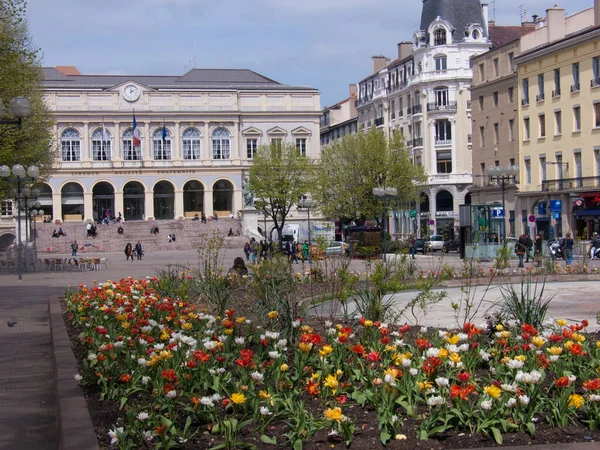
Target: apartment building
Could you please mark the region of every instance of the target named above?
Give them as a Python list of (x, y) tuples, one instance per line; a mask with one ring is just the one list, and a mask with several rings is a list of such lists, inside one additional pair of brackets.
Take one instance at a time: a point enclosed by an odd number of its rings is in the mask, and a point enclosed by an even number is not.
[(471, 107), (474, 186), (470, 188), (473, 205), (502, 205), (501, 213), (491, 219), (491, 231), (498, 236), (515, 235), (516, 195), (518, 177), (511, 176), (500, 178), (488, 176), (491, 167), (511, 167), (515, 172), (518, 159), (518, 115), (517, 92), (518, 86), (516, 68), (514, 61), (515, 56), (520, 53), (520, 37), (533, 31), (535, 25), (531, 22), (516, 26), (496, 26), (490, 21), (489, 30), (492, 47), (489, 51), (471, 58), (471, 64), (473, 68), (473, 81), (471, 89)]
[(600, 1), (596, 0), (594, 7), (565, 18), (563, 8), (550, 8), (536, 30), (521, 39), (521, 53), (514, 58), (518, 73), (519, 145), (520, 185), (518, 194), (517, 221), (524, 231), (529, 230), (528, 217), (535, 218), (536, 229), (547, 238), (562, 237), (568, 230), (587, 239), (595, 231), (600, 230)]
[(321, 146), (326, 145), (333, 141), (342, 137), (347, 134), (356, 132), (357, 128), (357, 112), (355, 103), (357, 90), (356, 85), (352, 84), (350, 87), (350, 96), (347, 98), (331, 106), (327, 106), (323, 109), (320, 121), (320, 142)]
[(471, 130), (469, 105), (472, 74), (469, 58), (489, 50), (487, 6), (478, 0), (424, 0), (420, 28), (414, 33), (411, 41), (398, 43), (398, 58), (391, 62), (383, 56), (373, 57), (373, 73), (359, 82), (357, 104), (359, 128), (382, 127), (387, 134), (396, 130), (405, 136), (406, 144), (412, 152), (415, 164), (423, 165), (430, 178), (422, 193), (422, 202), (416, 207), (418, 216), (414, 221), (405, 219), (406, 212), (401, 212), (402, 220), (396, 223), (398, 233), (417, 231), (421, 234), (440, 233), (452, 234), (458, 222), (459, 204), (470, 203), (468, 188), (472, 183), (472, 158), (469, 137)]

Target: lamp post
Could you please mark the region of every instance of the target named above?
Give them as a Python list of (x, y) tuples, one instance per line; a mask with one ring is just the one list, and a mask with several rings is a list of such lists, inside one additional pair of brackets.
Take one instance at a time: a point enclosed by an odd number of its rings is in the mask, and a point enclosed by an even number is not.
[(519, 166), (515, 165), (510, 165), (505, 167), (497, 166), (489, 166), (486, 170), (487, 174), (492, 182), (496, 182), (501, 188), (502, 198), (502, 228), (501, 232), (502, 236), (502, 242), (504, 242), (506, 235), (506, 220), (505, 197), (505, 189), (508, 184), (516, 184), (516, 179), (519, 174)]
[(310, 209), (315, 207), (316, 206), (316, 202), (314, 200), (310, 199), (301, 199), (298, 203), (299, 208), (306, 209), (307, 209), (308, 219), (308, 243), (309, 247), (312, 244), (311, 237), (310, 214)]
[(397, 196), (397, 189), (389, 187), (377, 187), (372, 190), (374, 196), (382, 200), (384, 205), (384, 210), (382, 224), (383, 248), (383, 261), (386, 262), (387, 260), (386, 254), (387, 252), (386, 233), (387, 215), (387, 208), (390, 200)]
[(16, 125), (20, 129), (22, 126), (22, 120), (30, 115), (31, 111), (30, 103), (28, 99), (23, 97), (14, 97), (9, 103), (9, 113), (17, 119), (1, 119), (6, 114), (6, 110), (4, 105), (1, 99), (0, 100), (0, 125)]
[(21, 209), (21, 200), (22, 188), (21, 183), (26, 174), (27, 176), (32, 179), (39, 177), (39, 168), (35, 166), (30, 166), (27, 170), (21, 164), (16, 164), (11, 168), (4, 165), (0, 166), (0, 177), (5, 178), (9, 177), (11, 174), (15, 176), (17, 181), (17, 189), (16, 193), (17, 203), (17, 265), (18, 279), (22, 280), (22, 245)]

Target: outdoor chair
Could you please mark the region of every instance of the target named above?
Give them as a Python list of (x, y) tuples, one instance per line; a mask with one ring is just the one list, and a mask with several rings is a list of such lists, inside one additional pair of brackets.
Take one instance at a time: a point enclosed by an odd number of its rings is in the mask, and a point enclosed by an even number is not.
[(107, 262), (108, 262), (108, 258), (104, 257), (105, 258), (101, 258), (100, 261), (101, 264), (104, 265), (105, 269), (108, 269)]

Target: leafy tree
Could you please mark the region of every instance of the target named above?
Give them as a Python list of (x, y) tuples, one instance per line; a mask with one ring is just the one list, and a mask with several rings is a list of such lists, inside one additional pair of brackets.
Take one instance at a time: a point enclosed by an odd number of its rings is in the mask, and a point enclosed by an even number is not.
[[(31, 165), (38, 165), (42, 176), (47, 176), (52, 167), (52, 155), (51, 151), (53, 119), (43, 100), (42, 80), (43, 76), (40, 65), (40, 57), (39, 50), (33, 47), (25, 19), (26, 2), (22, 0), (0, 0), (0, 72), (0, 96), (7, 111), (6, 119), (10, 119), (9, 102), (13, 97), (27, 97), (31, 105), (31, 115), (23, 120), (21, 129), (11, 125), (0, 125), (0, 164), (11, 166), (17, 162), (26, 168)], [(6, 180), (0, 183), (0, 197), (7, 198), (10, 187)]]
[(301, 155), (298, 149), (293, 144), (286, 143), (260, 147), (254, 156), (252, 165), (249, 174), (249, 185), (254, 197), (258, 199), (255, 203), (255, 207), (263, 212), (273, 220), (276, 231), (277, 230), (279, 243), (281, 246), (283, 227), (292, 207), (297, 204), (300, 198), (309, 191), (310, 177), (314, 164), (311, 159)]
[(389, 205), (406, 207), (410, 202), (418, 200), (420, 187), (427, 179), (423, 168), (413, 164), (411, 155), (404, 145), (404, 139), (400, 133), (393, 133), (388, 140), (383, 131), (373, 127), (368, 131), (345, 135), (342, 139), (335, 141), (322, 149), (322, 155), (313, 185), (312, 195), (319, 202), (321, 211), (327, 217), (354, 220), (358, 225), (374, 217), (380, 226), (384, 207), (382, 202), (373, 195), (373, 187), (392, 187), (398, 189), (398, 197)]

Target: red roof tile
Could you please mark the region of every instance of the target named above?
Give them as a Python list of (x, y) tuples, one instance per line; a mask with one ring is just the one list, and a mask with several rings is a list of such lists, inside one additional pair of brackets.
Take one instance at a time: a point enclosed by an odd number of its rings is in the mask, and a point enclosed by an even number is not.
[(489, 38), (492, 43), (492, 48), (498, 48), (523, 36), (535, 30), (535, 24), (526, 24), (518, 26), (499, 26), (489, 23)]

